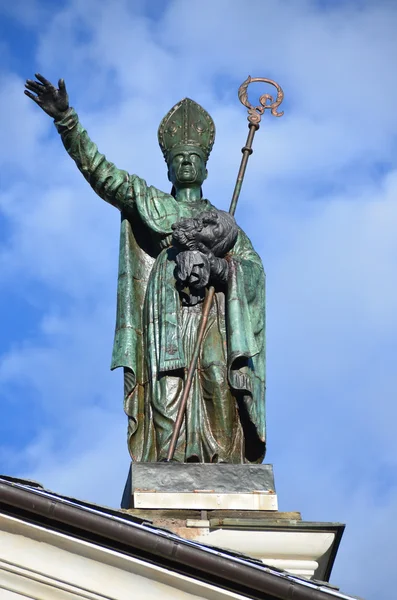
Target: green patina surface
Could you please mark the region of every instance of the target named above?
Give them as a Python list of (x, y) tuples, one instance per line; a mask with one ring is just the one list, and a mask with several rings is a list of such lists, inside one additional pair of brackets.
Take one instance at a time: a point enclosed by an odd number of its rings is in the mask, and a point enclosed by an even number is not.
[[(156, 461), (165, 459), (183, 386), (184, 374), (192, 355), (201, 313), (201, 305), (182, 307), (174, 275), (176, 250), (172, 245), (172, 225), (181, 218), (199, 215), (213, 207), (210, 202), (201, 197), (201, 181), (168, 194), (146, 184), (144, 180), (119, 169), (101, 154), (80, 123), (74, 109), (68, 108), (55, 122), (66, 149), (88, 182), (99, 196), (121, 211), (121, 226), (116, 330), (111, 368), (123, 367), (125, 384), (125, 411), (129, 418), (128, 443), (132, 459), (138, 461)], [(210, 314), (200, 355), (197, 373), (192, 387), (174, 458), (183, 461), (218, 462), (261, 462), (265, 452), (265, 280), (261, 261), (244, 232), (240, 228), (236, 244), (228, 256), (229, 274), (227, 284), (218, 288)], [(213, 143), (215, 130), (208, 114), (190, 100), (185, 99), (170, 111), (159, 127), (159, 142), (171, 170), (171, 159), (181, 147), (199, 150), (197, 158), (206, 178), (205, 163)]]

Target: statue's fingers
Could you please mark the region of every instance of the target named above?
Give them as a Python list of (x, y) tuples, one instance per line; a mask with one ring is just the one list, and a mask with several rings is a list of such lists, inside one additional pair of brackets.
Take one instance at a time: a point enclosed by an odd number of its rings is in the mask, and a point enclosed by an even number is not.
[(43, 85), (49, 87), (54, 88), (53, 84), (41, 75), (42, 74), (36, 73), (35, 76)]
[(39, 97), (33, 94), (29, 91), (25, 89), (24, 92), (24, 94), (28, 96), (30, 98), (35, 102), (40, 105), (41, 103)]
[(63, 93), (64, 94), (66, 94), (66, 87), (64, 79), (59, 79), (58, 84), (59, 91)]
[(25, 87), (28, 89), (37, 93), (39, 93), (44, 90), (44, 86), (41, 84), (32, 80), (27, 80), (25, 84)]

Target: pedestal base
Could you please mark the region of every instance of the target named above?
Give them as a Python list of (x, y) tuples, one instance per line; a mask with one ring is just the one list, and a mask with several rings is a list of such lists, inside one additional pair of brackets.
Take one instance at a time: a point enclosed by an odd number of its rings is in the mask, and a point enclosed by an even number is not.
[(121, 508), (184, 509), (212, 510), (217, 509), (267, 511), (276, 511), (278, 507), (272, 465), (180, 463), (132, 463), (122, 502)]
[(167, 529), (186, 539), (249, 556), (266, 564), (289, 572), (297, 576), (328, 581), (343, 531), (344, 525), (336, 523), (321, 523), (303, 522), (299, 512), (278, 512), (272, 465), (189, 464), (171, 463), (134, 463), (131, 467), (121, 506), (133, 515), (152, 521), (154, 526)]

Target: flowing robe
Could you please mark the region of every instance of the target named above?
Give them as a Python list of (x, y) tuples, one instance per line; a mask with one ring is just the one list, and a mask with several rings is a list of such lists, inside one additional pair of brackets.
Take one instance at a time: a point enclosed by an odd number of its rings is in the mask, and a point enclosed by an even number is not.
[[(62, 120), (55, 122), (66, 149), (86, 179), (98, 195), (121, 211), (121, 224), (116, 327), (111, 368), (124, 367), (125, 394), (124, 407), (129, 420), (128, 443), (131, 456), (135, 461), (159, 461), (166, 457), (187, 370), (193, 351), (203, 305), (182, 306), (174, 275), (176, 250), (172, 245), (171, 226), (182, 217), (193, 217), (213, 207), (208, 200), (202, 199), (196, 202), (182, 202), (146, 183), (143, 179), (119, 169), (102, 155), (81, 125), (74, 110), (70, 107)], [(262, 462), (265, 452), (265, 284), (262, 262), (245, 233), (240, 228), (237, 240), (227, 257), (229, 270), (228, 281), (223, 285), (216, 285), (216, 293), (206, 329), (196, 372), (175, 453), (175, 460), (205, 462)]]

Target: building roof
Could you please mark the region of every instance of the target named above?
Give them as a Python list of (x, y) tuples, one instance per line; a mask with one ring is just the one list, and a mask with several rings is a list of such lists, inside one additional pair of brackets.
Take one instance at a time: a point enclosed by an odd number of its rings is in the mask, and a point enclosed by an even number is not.
[(322, 582), (309, 581), (273, 567), (266, 566), (262, 562), (246, 556), (184, 539), (169, 531), (154, 526), (148, 521), (124, 512), (63, 496), (44, 489), (37, 483), (0, 475), (0, 512), (76, 537), (158, 565), (178, 573), (254, 598), (308, 600), (353, 600), (354, 597), (343, 594), (336, 588)]

